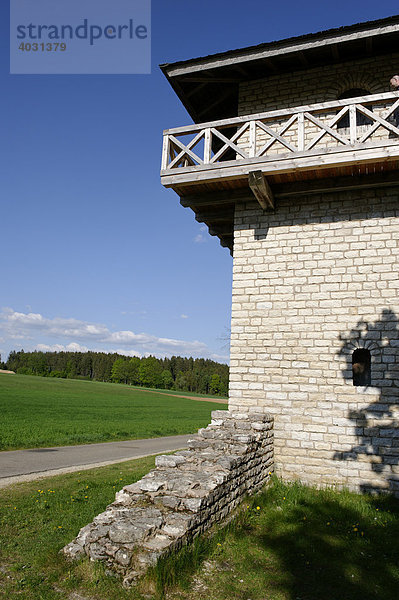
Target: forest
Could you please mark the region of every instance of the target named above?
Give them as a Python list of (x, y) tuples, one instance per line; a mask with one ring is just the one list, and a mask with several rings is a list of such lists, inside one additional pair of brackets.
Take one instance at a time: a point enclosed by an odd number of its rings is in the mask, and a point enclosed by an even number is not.
[(128, 357), (115, 353), (111, 354), (99, 352), (44, 352), (40, 351), (28, 352), (20, 351), (10, 351), (7, 362), (0, 365), (19, 374), (34, 375), (49, 377), (80, 379), (119, 383), (137, 386), (184, 391), (222, 396), (228, 396), (229, 365), (218, 363), (208, 359), (197, 359), (174, 356), (162, 359), (151, 356), (142, 358), (136, 357)]

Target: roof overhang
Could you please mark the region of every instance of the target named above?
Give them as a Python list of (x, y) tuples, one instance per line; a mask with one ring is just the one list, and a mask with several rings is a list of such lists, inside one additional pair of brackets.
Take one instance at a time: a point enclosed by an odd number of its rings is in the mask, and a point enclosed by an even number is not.
[(241, 82), (261, 78), (266, 78), (272, 75), (291, 72), (329, 64), (338, 63), (368, 56), (378, 56), (399, 51), (399, 15), (383, 19), (286, 39), (175, 63), (161, 65), (162, 70), (195, 123), (237, 116), (238, 106), (238, 87)]

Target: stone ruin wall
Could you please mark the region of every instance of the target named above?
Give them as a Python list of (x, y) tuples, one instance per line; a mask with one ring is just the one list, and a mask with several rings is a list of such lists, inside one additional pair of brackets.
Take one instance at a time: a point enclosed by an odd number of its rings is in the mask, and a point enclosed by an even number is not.
[(123, 577), (123, 584), (128, 587), (162, 556), (183, 546), (224, 518), (249, 494), (259, 491), (269, 479), (273, 468), (273, 420), (270, 415), (229, 412), (220, 410), (212, 412), (212, 422), (188, 443), (189, 449), (171, 455), (157, 456), (156, 462), (157, 467), (136, 483), (126, 486), (117, 494), (114, 502), (90, 524), (82, 528), (75, 540), (63, 549), (64, 554), (71, 559), (86, 555), (91, 559), (103, 561), (107, 568)]
[[(287, 479), (299, 479), (310, 484), (336, 484), (357, 489), (399, 492), (399, 209), (399, 189), (386, 187), (375, 190), (354, 191), (278, 200), (275, 212), (264, 213), (256, 202), (237, 205), (235, 220), (229, 410), (249, 413), (264, 411), (275, 416), (275, 460), (277, 472)], [(352, 378), (352, 352), (358, 348), (367, 348), (371, 355), (371, 385), (367, 387), (354, 386)]]

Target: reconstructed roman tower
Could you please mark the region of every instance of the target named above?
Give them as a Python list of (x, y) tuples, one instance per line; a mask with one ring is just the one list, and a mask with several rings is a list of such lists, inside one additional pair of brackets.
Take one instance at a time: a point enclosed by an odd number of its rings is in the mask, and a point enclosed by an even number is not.
[(211, 424), (188, 443), (188, 450), (156, 458), (156, 468), (140, 480), (119, 490), (114, 501), (63, 550), (71, 558), (84, 555), (103, 562), (130, 585), (163, 555), (177, 550), (224, 517), (249, 493), (257, 492), (268, 480), (274, 467), (284, 477), (321, 485), (334, 484), (360, 490), (391, 491), (399, 496), (399, 126), (399, 78), (393, 77), (399, 68), (399, 16), (164, 66), (163, 71), (197, 124), (164, 132), (161, 180), (180, 195), (183, 206), (190, 207), (234, 255), (229, 411), (213, 411)]
[(283, 477), (318, 484), (335, 484), (356, 489), (391, 490), (399, 494), (399, 173), (399, 93), (393, 76), (399, 71), (399, 16), (177, 63), (165, 65), (161, 68), (196, 124), (165, 131), (161, 177), (163, 185), (175, 189), (183, 206), (191, 208), (234, 256), (231, 342), (230, 411), (237, 413), (271, 413), (274, 417), (276, 469)]

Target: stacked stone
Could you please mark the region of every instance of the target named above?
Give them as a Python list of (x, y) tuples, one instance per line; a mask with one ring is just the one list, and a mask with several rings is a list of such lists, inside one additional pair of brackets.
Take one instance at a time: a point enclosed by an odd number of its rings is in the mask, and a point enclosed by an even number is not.
[[(356, 490), (388, 490), (399, 496), (399, 360), (399, 293), (399, 188), (389, 186), (379, 189), (364, 189), (279, 199), (277, 211), (266, 214), (255, 201), (237, 204), (235, 210), (234, 262), (229, 395), (229, 410), (237, 412), (266, 412), (274, 415), (275, 469), (286, 480), (298, 479), (310, 485), (335, 485)], [(352, 354), (363, 347), (371, 354), (371, 385), (367, 387), (354, 386), (352, 375)]]
[(91, 559), (104, 561), (110, 570), (121, 575), (126, 586), (131, 584), (162, 556), (185, 545), (216, 522), (224, 519), (246, 494), (251, 494), (257, 491), (268, 481), (273, 467), (273, 417), (265, 414), (241, 414), (225, 411), (213, 411), (211, 424), (188, 442), (188, 450), (180, 451), (172, 455), (164, 455), (156, 457), (156, 468), (136, 483), (126, 486), (116, 494), (116, 500), (90, 524), (81, 529), (76, 539), (63, 549), (64, 554), (71, 559), (87, 554)]

